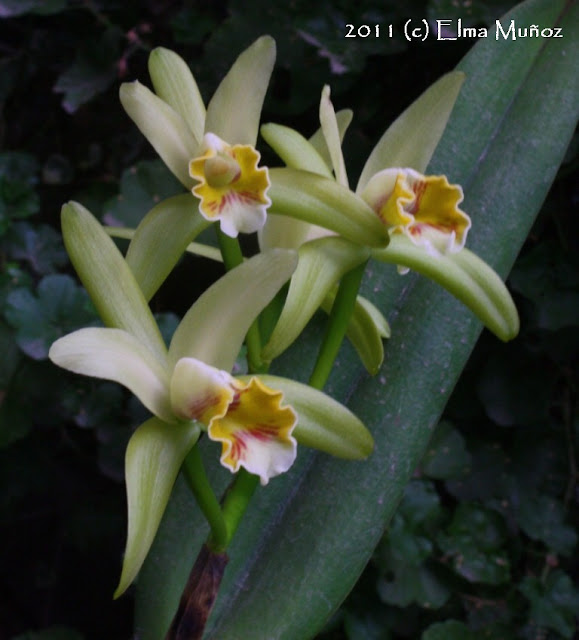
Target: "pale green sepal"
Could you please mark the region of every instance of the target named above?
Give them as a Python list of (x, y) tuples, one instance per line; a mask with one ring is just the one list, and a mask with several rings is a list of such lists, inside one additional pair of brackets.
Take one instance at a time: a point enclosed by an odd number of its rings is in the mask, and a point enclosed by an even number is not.
[(389, 339), (391, 336), (391, 329), (387, 320), (380, 310), (371, 302), (367, 299), (361, 296), (358, 296), (356, 302), (356, 309), (360, 306), (360, 313), (365, 313), (374, 324), (379, 335), (383, 338)]
[(170, 106), (146, 87), (136, 81), (131, 83), (123, 83), (120, 88), (119, 96), (124, 109), (159, 155), (170, 170), (187, 189), (191, 189), (196, 183), (189, 175), (189, 161), (197, 155), (198, 145), (189, 127), (180, 115)]
[(306, 243), (300, 247), (298, 266), (292, 277), (287, 297), (281, 314), (269, 341), (263, 350), (261, 356), (264, 361), (269, 362), (286, 350), (296, 339), (322, 303), (327, 294), (345, 274), (366, 260), (369, 254), (366, 248), (351, 243), (339, 237), (331, 236)]
[(169, 393), (169, 376), (167, 371), (135, 337), (123, 330), (106, 328), (84, 328), (58, 339), (50, 348), (49, 357), (55, 364), (75, 373), (120, 383), (135, 394), (149, 411), (168, 422), (174, 422), (175, 418), (171, 409)]
[[(299, 444), (317, 449), (334, 456), (346, 459), (365, 459), (373, 452), (374, 442), (372, 436), (362, 422), (348, 409), (338, 402), (322, 392), (304, 384), (285, 378), (267, 375), (259, 375), (260, 380), (271, 389), (283, 391), (284, 401), (298, 413), (298, 422), (292, 434)], [(247, 382), (252, 376), (239, 377)]]
[(192, 242), (187, 246), (186, 250), (187, 252), (197, 256), (207, 258), (214, 261), (219, 262), (223, 262), (223, 258), (221, 253), (218, 248), (207, 245), (200, 243)]
[(185, 357), (195, 358), (209, 365), (229, 372), (232, 368), (249, 327), (294, 272), (297, 262), (297, 251), (274, 249), (257, 255), (230, 271), (203, 293), (183, 318), (172, 339), (169, 351), (170, 362), (173, 367), (179, 359)]
[[(332, 169), (332, 162), (327, 144), (321, 126), (308, 140), (324, 160), (326, 165), (331, 172)], [(337, 112), (336, 115), (336, 120), (338, 125), (340, 141), (340, 145), (342, 142), (346, 132), (353, 118), (353, 111), (349, 109), (345, 109)]]
[[(383, 338), (390, 338), (390, 327), (381, 312), (365, 298), (358, 296), (355, 305), (347, 330), (346, 335), (354, 347), (364, 366), (370, 375), (375, 375), (381, 367), (384, 357)], [(325, 312), (330, 313), (336, 296), (335, 288), (326, 295), (321, 306)]]
[(433, 279), (445, 288), (474, 312), (487, 328), (504, 341), (512, 340), (517, 334), (519, 329), (518, 313), (510, 295), (503, 282), (490, 266), (466, 249), (454, 254), (442, 255), (435, 257), (428, 254), (405, 236), (396, 234), (391, 239), (390, 245), (385, 250), (372, 250), (372, 256), (377, 260), (407, 267)]
[(456, 70), (445, 75), (432, 85), (393, 122), (373, 149), (363, 169), (355, 193), (360, 193), (373, 175), (386, 168), (393, 167), (405, 167), (412, 168), (421, 173), (425, 172), (428, 164), (441, 138), (466, 75)]
[(142, 565), (154, 539), (173, 487), (176, 478), (184, 459), (199, 437), (200, 429), (196, 422), (168, 424), (157, 418), (151, 418), (140, 426), (130, 439), (125, 456), (125, 469), (128, 510), (128, 527), (127, 540), (120, 581), (113, 598), (118, 598), (130, 585), (136, 577)]
[(269, 170), (271, 185), (268, 195), (272, 201), (270, 215), (284, 215), (326, 228), (357, 244), (374, 247), (387, 246), (389, 239), (389, 234), (377, 215), (366, 203), (350, 191), (333, 180), (311, 173), (289, 168), (275, 168)]
[(176, 111), (189, 126), (196, 145), (199, 146), (203, 138), (206, 113), (205, 106), (193, 75), (188, 65), (178, 54), (166, 48), (158, 47), (151, 52), (148, 62), (148, 67), (152, 83), (156, 94)]
[(322, 157), (308, 140), (295, 130), (285, 126), (272, 123), (262, 125), (260, 131), (262, 136), (269, 145), (286, 165), (293, 168), (308, 171), (322, 175), (328, 178), (332, 177), (331, 171)]
[(451, 256), (452, 261), (466, 272), (486, 291), (503, 318), (506, 326), (506, 331), (504, 335), (496, 334), (504, 341), (512, 339), (518, 334), (520, 327), (519, 316), (514, 302), (503, 281), (497, 273), (484, 261), (475, 254), (464, 249)]
[(191, 241), (210, 224), (199, 212), (198, 199), (188, 192), (164, 200), (151, 209), (138, 226), (127, 251), (126, 260), (143, 292), (146, 300), (150, 300), (174, 267)]
[[(221, 253), (217, 248), (208, 245), (192, 242), (185, 247), (187, 252), (197, 256), (204, 257), (219, 262), (224, 262)], [(120, 227), (103, 227), (109, 236), (116, 238), (120, 238), (130, 240), (134, 237), (136, 229)]]
[(263, 36), (257, 40), (239, 56), (217, 89), (208, 106), (204, 133), (213, 133), (231, 145), (240, 144), (256, 145), (262, 106), (275, 61), (276, 53), (275, 41), (269, 36)]
[(319, 110), (319, 117), (323, 134), (330, 156), (335, 178), (338, 183), (347, 188), (349, 187), (347, 175), (342, 151), (340, 134), (335, 112), (330, 99), (330, 87), (327, 85), (323, 87)]
[(62, 207), (61, 219), (64, 243), (72, 263), (80, 279), (87, 290), (98, 312), (106, 326), (125, 330), (134, 336), (153, 353), (162, 365), (166, 364), (166, 348), (159, 330), (148, 305), (129, 267), (114, 242), (90, 212), (78, 203), (70, 202)]

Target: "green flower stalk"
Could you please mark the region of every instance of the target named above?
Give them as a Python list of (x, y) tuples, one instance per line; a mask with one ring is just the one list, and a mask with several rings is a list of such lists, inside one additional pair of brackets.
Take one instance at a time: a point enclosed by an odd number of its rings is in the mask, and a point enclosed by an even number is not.
[[(133, 435), (127, 448), (126, 465), (129, 529), (121, 579), (115, 595), (120, 595), (135, 578), (152, 543), (180, 467), (202, 432), (222, 444), (221, 464), (234, 473), (242, 468), (260, 478), (262, 484), (289, 469), (295, 460), (298, 442), (337, 456), (354, 459), (365, 458), (372, 452), (373, 439), (359, 420), (343, 406), (322, 393), (294, 381), (267, 376), (234, 378), (230, 373), (247, 330), (295, 269), (297, 257), (293, 250), (274, 250), (261, 253), (227, 273), (201, 296), (183, 318), (166, 350), (155, 322), (138, 285), (114, 243), (88, 211), (74, 202), (62, 207), (63, 236), (74, 266), (107, 327), (81, 329), (54, 342), (48, 355), (54, 363), (76, 373), (118, 382), (132, 391), (153, 415)], [(229, 528), (220, 546), (226, 546), (233, 531)]]

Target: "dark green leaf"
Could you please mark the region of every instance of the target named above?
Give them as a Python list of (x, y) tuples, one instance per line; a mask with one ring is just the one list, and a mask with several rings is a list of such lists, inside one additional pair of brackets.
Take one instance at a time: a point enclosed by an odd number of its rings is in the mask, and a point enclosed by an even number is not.
[(63, 275), (49, 275), (42, 280), (38, 288), (38, 297), (27, 289), (16, 289), (9, 294), (6, 301), (5, 318), (16, 330), (16, 340), (22, 351), (32, 358), (39, 360), (46, 358), (51, 344), (61, 336), (75, 329), (95, 322), (95, 314), (85, 290), (76, 285), (71, 277)]
[(40, 225), (33, 227), (25, 223), (16, 223), (11, 234), (10, 255), (12, 259), (27, 262), (30, 268), (39, 275), (45, 275), (56, 271), (58, 267), (62, 267), (68, 261), (60, 234), (47, 225)]
[(34, 187), (37, 180), (38, 167), (35, 158), (27, 153), (13, 152), (0, 153), (0, 236), (4, 234), (11, 225), (12, 220), (31, 216), (39, 211), (39, 199)]
[(560, 571), (555, 571), (545, 582), (533, 577), (526, 577), (519, 589), (531, 603), (530, 618), (536, 625), (557, 631), (562, 637), (568, 639), (573, 638), (576, 630), (576, 615), (579, 610), (579, 592), (574, 586), (569, 576)]
[(463, 476), (469, 469), (471, 462), (471, 457), (466, 449), (464, 439), (460, 433), (452, 427), (451, 423), (441, 422), (438, 426), (433, 436), (428, 449), (421, 463), (423, 473), (431, 478), (446, 479)]
[(158, 325), (165, 343), (168, 346), (180, 320), (178, 316), (173, 313), (163, 313), (161, 314), (155, 314), (155, 319)]
[(377, 590), (380, 598), (386, 603), (404, 608), (414, 602), (425, 608), (437, 609), (443, 606), (450, 596), (450, 590), (435, 574), (423, 566), (418, 568), (408, 567), (396, 572), (392, 581), (382, 577), (377, 584)]
[(118, 385), (102, 383), (93, 386), (88, 393), (83, 395), (78, 394), (74, 395), (75, 403), (66, 407), (76, 425), (81, 428), (92, 428), (104, 425), (108, 425), (114, 420), (114, 416), (120, 414), (120, 409), (123, 397), (123, 391)]
[(66, 8), (68, 0), (0, 0), (0, 18), (6, 18), (13, 17), (29, 13), (48, 14), (57, 13)]
[(465, 624), (457, 620), (447, 620), (449, 621), (436, 623), (430, 626), (421, 636), (421, 640), (475, 640), (476, 636), (471, 631)]
[(441, 514), (440, 499), (432, 482), (421, 480), (412, 480), (405, 488), (403, 498), (399, 508), (399, 513), (407, 524), (410, 530), (417, 530), (426, 531), (430, 525), (439, 520)]
[(545, 495), (539, 495), (523, 490), (519, 496), (520, 501), (517, 512), (517, 520), (522, 529), (530, 538), (542, 541), (550, 549), (560, 554), (570, 556), (577, 543), (577, 534), (571, 524), (565, 522), (566, 518), (562, 503), (555, 498)]
[(111, 28), (105, 31), (101, 39), (87, 42), (79, 52), (73, 64), (59, 76), (54, 86), (54, 92), (63, 93), (62, 107), (69, 113), (74, 113), (79, 107), (107, 89), (117, 78), (116, 64), (118, 60), (118, 54), (122, 33), (118, 28)]
[(376, 562), (384, 572), (398, 568), (402, 571), (409, 567), (420, 567), (426, 558), (431, 555), (433, 548), (432, 542), (426, 537), (414, 533), (408, 526), (400, 514), (396, 514), (388, 531), (385, 541), (379, 548)]
[(162, 200), (182, 192), (183, 188), (161, 160), (139, 162), (141, 163), (124, 171), (121, 180), (119, 195), (107, 202), (104, 207), (104, 221), (111, 226), (125, 226), (135, 228), (143, 218), (147, 212)]
[(505, 528), (500, 516), (496, 513), (478, 506), (465, 503), (461, 503), (455, 513), (452, 521), (447, 529), (447, 534), (441, 534), (437, 535), (437, 541), (446, 557), (449, 558), (455, 571), (467, 580), (474, 583), (499, 584), (507, 582), (510, 577), (510, 568), (507, 553), (501, 549), (505, 536)]
[(391, 636), (383, 616), (379, 612), (371, 611), (364, 616), (351, 612), (345, 613), (344, 627), (348, 640), (390, 640)]

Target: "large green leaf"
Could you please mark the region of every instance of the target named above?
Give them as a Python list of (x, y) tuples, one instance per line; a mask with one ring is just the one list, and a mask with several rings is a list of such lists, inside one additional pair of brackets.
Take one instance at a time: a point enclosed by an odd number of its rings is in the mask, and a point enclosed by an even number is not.
[[(257, 494), (230, 550), (230, 563), (205, 637), (213, 639), (302, 640), (313, 637), (353, 586), (393, 514), (407, 482), (426, 448), (433, 428), (479, 334), (480, 326), (471, 313), (435, 284), (416, 276), (398, 277), (393, 266), (373, 265), (364, 287), (366, 295), (386, 311), (392, 322), (392, 338), (387, 345), (385, 363), (376, 378), (367, 377), (352, 352), (344, 348), (328, 389), (365, 421), (375, 437), (376, 450), (367, 462), (346, 462), (301, 450), (295, 467)], [(441, 143), (430, 165), (433, 172), (446, 172), (453, 182), (462, 182), (467, 196), (463, 207), (474, 218), (469, 247), (490, 262), (503, 277), (508, 273), (560, 164), (577, 121), (578, 81), (579, 6), (560, 1), (530, 0), (505, 17), (502, 24), (560, 26), (565, 38), (496, 40), (493, 33), (479, 42), (459, 66), (468, 76)], [(161, 640), (172, 615), (191, 564), (207, 530), (188, 496), (179, 489), (170, 504), (163, 527), (140, 579), (137, 608), (138, 634), (144, 640)], [(281, 358), (280, 371), (306, 376), (314, 347), (307, 336)], [(230, 476), (209, 464), (215, 487), (224, 487)], [(206, 446), (203, 454), (217, 458), (216, 449)]]

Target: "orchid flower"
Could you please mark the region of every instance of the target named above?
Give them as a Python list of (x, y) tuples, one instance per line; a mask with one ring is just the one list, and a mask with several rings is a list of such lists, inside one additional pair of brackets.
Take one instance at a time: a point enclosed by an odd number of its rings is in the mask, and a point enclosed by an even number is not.
[(116, 595), (120, 595), (135, 578), (149, 550), (182, 463), (202, 432), (222, 444), (221, 464), (233, 473), (243, 467), (266, 484), (271, 478), (288, 470), (295, 460), (298, 442), (344, 458), (363, 458), (369, 456), (373, 445), (370, 433), (350, 411), (321, 392), (294, 381), (268, 376), (235, 378), (230, 373), (247, 330), (295, 269), (296, 253), (290, 250), (274, 250), (259, 254), (225, 275), (205, 292), (187, 312), (166, 349), (148, 305), (127, 263), (99, 223), (80, 204), (70, 203), (62, 208), (63, 235), (70, 258), (107, 327), (81, 329), (54, 342), (48, 355), (55, 364), (76, 373), (118, 382), (133, 392), (153, 415), (134, 432), (127, 449), (126, 469), (129, 527), (122, 573)]
[[(275, 59), (275, 42), (265, 35), (241, 54), (221, 83), (206, 109), (192, 73), (182, 58), (168, 49), (156, 48), (149, 57), (149, 70), (156, 94), (138, 82), (122, 84), (120, 98), (124, 108), (172, 172), (193, 195), (183, 194), (162, 201), (147, 214), (132, 235), (127, 260), (147, 300), (151, 298), (194, 238), (213, 221), (219, 220), (222, 231), (231, 236), (260, 229), (266, 221), (266, 212), (271, 201), (270, 171), (259, 165), (260, 156), (255, 148), (261, 108)], [(325, 178), (310, 173), (286, 180), (281, 176), (277, 183), (277, 209), (283, 214), (290, 210), (294, 216), (310, 216), (313, 211), (319, 224), (362, 246), (384, 247), (388, 241), (388, 233), (369, 205), (345, 188), (338, 189), (327, 169)], [(111, 235), (122, 235), (128, 230), (110, 229)]]
[(206, 109), (194, 78), (186, 63), (175, 53), (163, 48), (156, 48), (149, 57), (149, 70), (156, 94), (138, 82), (122, 84), (120, 98), (124, 108), (173, 173), (199, 200), (199, 211), (206, 220), (220, 222), (221, 230), (231, 237), (256, 231), (263, 226), (270, 201), (266, 194), (269, 184), (267, 167), (258, 168), (260, 154), (255, 148), (261, 109), (275, 60), (275, 41), (264, 35), (240, 55), (219, 86)]
[[(505, 341), (513, 338), (518, 332), (518, 315), (513, 302), (501, 279), (488, 265), (463, 247), (472, 221), (458, 206), (464, 200), (461, 186), (450, 184), (445, 176), (423, 175), (446, 126), (464, 78), (463, 74), (454, 72), (446, 75), (433, 85), (391, 125), (368, 158), (355, 192), (348, 192), (369, 206), (389, 237), (389, 243), (383, 247), (353, 245), (352, 236), (334, 237), (340, 230), (322, 220), (315, 211), (295, 213), (286, 204), (286, 188), (289, 183), (311, 178), (313, 172), (324, 184), (333, 179), (336, 194), (350, 187), (341, 147), (342, 139), (351, 119), (351, 112), (343, 111), (336, 114), (330, 100), (330, 89), (324, 86), (320, 104), (320, 129), (308, 140), (292, 129), (273, 124), (262, 125), (261, 134), (286, 164), (286, 168), (270, 169), (272, 184), (270, 192), (272, 202), (266, 224), (259, 235), (262, 250), (280, 245), (298, 248), (300, 257), (281, 316), (263, 354), (264, 359), (275, 358), (291, 344), (338, 281), (352, 266), (372, 257), (381, 261), (397, 264), (401, 273), (413, 269), (435, 279), (474, 311), (488, 328)], [(361, 345), (357, 348), (369, 372), (376, 373), (382, 361), (383, 350), (367, 350)], [(373, 327), (371, 322), (365, 326), (374, 334), (373, 346), (378, 344), (385, 321)], [(373, 317), (382, 318), (378, 311)]]

